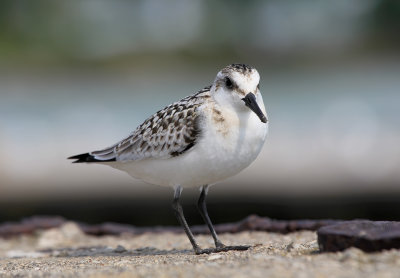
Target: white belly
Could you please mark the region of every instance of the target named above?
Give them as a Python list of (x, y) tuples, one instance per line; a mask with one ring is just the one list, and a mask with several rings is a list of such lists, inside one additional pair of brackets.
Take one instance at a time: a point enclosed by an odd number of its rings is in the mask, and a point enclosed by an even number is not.
[(109, 164), (110, 166), (126, 172), (130, 175), (149, 183), (164, 186), (169, 186), (173, 187), (179, 185), (183, 187), (197, 187), (208, 184), (213, 184), (236, 174), (251, 164), (260, 153), (266, 137), (268, 125), (261, 122), (253, 112), (250, 111), (241, 115), (236, 115), (236, 119), (233, 119), (233, 123), (229, 122), (227, 132), (221, 134), (221, 130), (212, 125), (210, 118), (205, 122), (201, 131), (201, 137), (191, 149), (179, 156), (170, 158), (160, 159), (148, 159), (137, 161), (115, 162)]

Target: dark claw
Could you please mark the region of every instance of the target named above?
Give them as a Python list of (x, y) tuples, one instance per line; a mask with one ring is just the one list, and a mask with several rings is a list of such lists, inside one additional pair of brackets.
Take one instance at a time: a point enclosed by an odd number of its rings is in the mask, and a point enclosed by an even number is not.
[(231, 250), (240, 251), (244, 251), (248, 250), (251, 246), (247, 245), (243, 246), (226, 246), (214, 248), (204, 249), (195, 250), (196, 255), (205, 254), (217, 253), (222, 252), (233, 251)]
[(216, 248), (222, 248), (226, 247), (222, 242), (218, 241), (216, 244)]

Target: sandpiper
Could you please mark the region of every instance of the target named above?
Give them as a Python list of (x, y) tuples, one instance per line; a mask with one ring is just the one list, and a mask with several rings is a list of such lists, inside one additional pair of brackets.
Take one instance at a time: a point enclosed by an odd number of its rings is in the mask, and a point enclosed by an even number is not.
[[(213, 83), (198, 92), (168, 106), (152, 115), (139, 126), (126, 138), (108, 148), (100, 150), (69, 157), (69, 159), (75, 159), (74, 163), (98, 163), (107, 165), (126, 172), (133, 177), (155, 185), (168, 186), (174, 188), (173, 208), (178, 220), (183, 227), (191, 243), (196, 254), (219, 252), (231, 250), (246, 250), (251, 246), (225, 246), (218, 238), (208, 214), (206, 206), (206, 197), (210, 186), (236, 174), (251, 164), (259, 154), (265, 141), (268, 129), (268, 121), (259, 86), (260, 76), (255, 68), (242, 64), (232, 64), (219, 71)], [(197, 243), (185, 219), (180, 202), (182, 188), (199, 187), (201, 192), (198, 202), (198, 207), (201, 215), (208, 226), (215, 243), (215, 248), (201, 249)]]

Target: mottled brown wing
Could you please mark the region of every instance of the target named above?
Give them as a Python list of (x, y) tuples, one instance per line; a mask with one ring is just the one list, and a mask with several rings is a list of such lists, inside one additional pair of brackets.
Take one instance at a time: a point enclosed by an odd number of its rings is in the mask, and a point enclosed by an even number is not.
[(107, 160), (114, 159), (117, 161), (139, 160), (149, 158), (165, 158), (177, 156), (189, 150), (195, 145), (200, 133), (199, 126), (200, 118), (198, 108), (202, 104), (204, 99), (210, 96), (203, 96), (209, 87), (192, 96), (187, 97), (178, 102), (172, 104), (154, 114), (140, 125), (130, 136), (111, 147), (106, 149), (90, 153), (95, 159), (102, 160)]

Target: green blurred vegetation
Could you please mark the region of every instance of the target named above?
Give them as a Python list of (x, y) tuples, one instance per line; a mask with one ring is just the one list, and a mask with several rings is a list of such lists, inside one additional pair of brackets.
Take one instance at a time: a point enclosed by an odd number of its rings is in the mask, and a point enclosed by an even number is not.
[(272, 60), (277, 57), (281, 60), (298, 58), (304, 56), (320, 57), (328, 55), (354, 53), (362, 51), (400, 51), (400, 1), (393, 0), (345, 1), (219, 1), (141, 1), (130, 1), (120, 0), (114, 1), (92, 0), (81, 1), (19, 0), (6, 0), (0, 2), (0, 58), (3, 62), (19, 64), (64, 63), (122, 62), (159, 57), (173, 57), (198, 60), (240, 56), (244, 55)]

